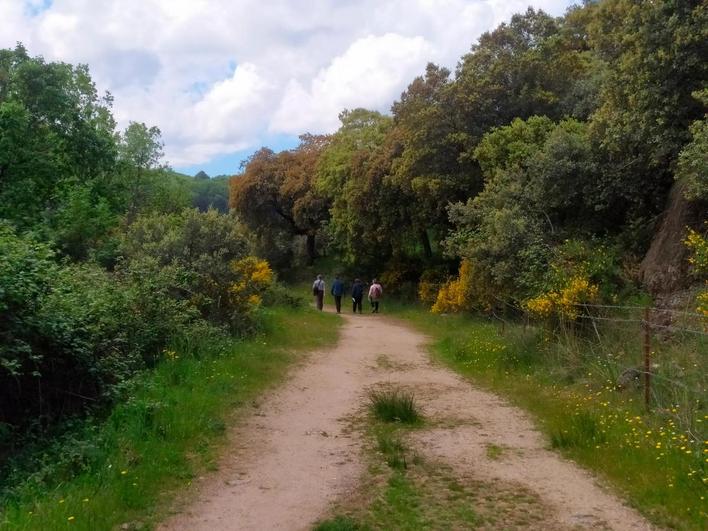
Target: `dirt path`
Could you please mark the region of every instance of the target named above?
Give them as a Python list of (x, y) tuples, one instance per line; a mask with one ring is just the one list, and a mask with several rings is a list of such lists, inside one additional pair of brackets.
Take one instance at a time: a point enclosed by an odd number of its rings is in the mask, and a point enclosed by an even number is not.
[[(590, 474), (546, 449), (546, 443), (525, 415), (494, 395), (476, 389), (449, 370), (431, 363), (424, 349), (425, 338), (404, 325), (383, 317), (346, 315), (338, 345), (329, 351), (314, 353), (305, 364), (296, 369), (286, 384), (269, 396), (230, 434), (231, 448), (217, 471), (200, 481), (189, 507), (167, 520), (159, 530), (232, 530), (309, 529), (317, 519), (325, 517), (333, 504), (355, 493), (364, 471), (361, 434), (350, 428), (352, 419), (361, 409), (370, 386), (391, 382), (414, 390), (432, 427), (415, 432), (412, 443), (425, 458), (437, 460), (464, 475), (529, 491), (543, 502), (545, 528), (651, 529), (647, 521), (597, 485)], [(501, 449), (500, 455), (488, 456), (490, 444)]]

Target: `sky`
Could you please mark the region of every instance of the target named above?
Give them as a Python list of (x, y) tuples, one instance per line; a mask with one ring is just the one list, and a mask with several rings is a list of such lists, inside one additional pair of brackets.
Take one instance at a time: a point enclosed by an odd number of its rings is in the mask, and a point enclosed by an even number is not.
[(114, 97), (113, 113), (121, 130), (132, 120), (160, 127), (165, 145), (165, 162), (177, 170), (192, 175), (203, 169), (210, 175), (238, 173), (241, 161), (264, 145), (276, 151), (296, 147), (299, 133), (332, 133), (339, 127), (338, 114), (345, 108), (363, 107), (386, 112), (406, 87), (431, 61), (452, 69), (480, 36), (529, 6), (557, 15), (563, 14), (572, 0), (0, 0), (0, 48), (13, 47), (21, 41), (32, 55), (43, 55), (46, 60), (88, 64), (99, 91), (109, 91)]

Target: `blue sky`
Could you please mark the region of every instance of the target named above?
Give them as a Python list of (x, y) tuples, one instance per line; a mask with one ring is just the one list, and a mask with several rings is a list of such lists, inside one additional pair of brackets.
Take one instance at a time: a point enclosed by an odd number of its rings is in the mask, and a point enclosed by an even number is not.
[(423, 72), (428, 61), (452, 68), (482, 33), (532, 6), (560, 16), (571, 3), (567, 0), (360, 0), (351, 3), (338, 0), (268, 0), (201, 0), (0, 0), (0, 47), (9, 48), (22, 41), (32, 55), (43, 55), (46, 59), (88, 64), (99, 91), (110, 91), (114, 98), (114, 113), (120, 130), (134, 120), (159, 127), (165, 143), (166, 162), (178, 170), (192, 175), (202, 169), (211, 175), (237, 173), (241, 162), (262, 146), (277, 150), (295, 148), (299, 133), (330, 133), (338, 128), (338, 114), (345, 108), (364, 107), (386, 112), (413, 78)]
[[(218, 156), (205, 163), (174, 168), (175, 170), (188, 175), (194, 175), (200, 171), (205, 171), (211, 178), (220, 175), (232, 175), (239, 172), (242, 162), (248, 159), (256, 149), (250, 148), (243, 150)], [(295, 148), (299, 143), (298, 137), (294, 135), (277, 135), (264, 138), (263, 145), (271, 149), (276, 152)]]

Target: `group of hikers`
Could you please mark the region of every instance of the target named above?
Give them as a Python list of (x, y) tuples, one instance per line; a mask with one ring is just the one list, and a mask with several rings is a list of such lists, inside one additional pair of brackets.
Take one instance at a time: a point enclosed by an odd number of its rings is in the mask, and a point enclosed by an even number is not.
[[(351, 285), (351, 292), (353, 313), (362, 313), (362, 301), (366, 290), (366, 286), (360, 279), (356, 278)], [(383, 292), (381, 284), (375, 279), (373, 279), (368, 289), (368, 299), (371, 305), (372, 313), (379, 313), (379, 305)], [(345, 294), (347, 290), (343, 281), (336, 275), (329, 292), (334, 297), (336, 312), (341, 314), (341, 306), (342, 298)], [(312, 290), (316, 301), (316, 305), (319, 310), (323, 310), (326, 285), (322, 275), (318, 275), (312, 286)]]

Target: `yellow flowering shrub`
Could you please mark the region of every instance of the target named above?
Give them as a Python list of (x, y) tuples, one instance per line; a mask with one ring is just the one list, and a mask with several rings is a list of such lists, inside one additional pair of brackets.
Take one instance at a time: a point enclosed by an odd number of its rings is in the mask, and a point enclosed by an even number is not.
[[(708, 274), (708, 240), (696, 231), (688, 228), (688, 233), (684, 241), (684, 243), (692, 253), (688, 260), (692, 267), (695, 274), (700, 275)], [(706, 224), (708, 227), (708, 222)]]
[[(475, 308), (480, 309), (490, 310), (496, 299), (490, 280), (484, 276), (483, 272), (472, 260), (464, 259), (461, 263), (457, 277), (449, 280), (441, 285), (437, 291), (431, 310), (434, 313), (454, 313), (471, 310)], [(431, 288), (426, 286), (419, 288), (419, 297), (427, 294), (423, 291)]]
[(465, 298), (462, 283), (460, 279), (454, 279), (445, 283), (440, 289), (437, 294), (436, 300), (431, 309), (432, 312), (437, 314), (444, 313), (454, 313), (462, 311), (464, 307)]
[(565, 286), (557, 290), (553, 290), (528, 300), (524, 304), (525, 309), (537, 317), (546, 318), (555, 315), (572, 320), (578, 318), (582, 303), (594, 303), (598, 298), (599, 290), (598, 286), (590, 282), (588, 278), (583, 276), (574, 276), (569, 279)]
[(238, 309), (247, 310), (260, 306), (262, 299), (262, 294), (266, 289), (270, 287), (273, 281), (273, 273), (267, 261), (251, 256), (233, 262), (231, 266), (234, 273), (236, 273), (238, 280), (231, 285), (229, 290), (232, 304)]
[[(704, 277), (708, 276), (708, 239), (692, 229), (688, 229), (688, 233), (684, 241), (684, 243), (691, 252), (691, 255), (688, 260), (692, 267), (693, 273), (700, 277)], [(697, 306), (696, 311), (704, 316), (708, 317), (708, 279), (705, 282), (705, 289), (699, 293), (696, 299)], [(704, 224), (708, 227), (708, 221)]]
[(389, 292), (398, 290), (403, 283), (404, 279), (404, 272), (400, 268), (394, 267), (387, 270), (380, 274), (377, 279)]
[(427, 269), (421, 274), (418, 286), (417, 293), (418, 299), (429, 307), (432, 307), (437, 298), (438, 292), (441, 286), (445, 281), (446, 273), (444, 270), (436, 269)]
[(432, 306), (435, 302), (437, 298), (440, 287), (440, 283), (426, 280), (421, 280), (418, 285), (418, 299), (427, 305)]
[(708, 290), (705, 290), (697, 296), (697, 301), (698, 305), (696, 309), (698, 313), (702, 314), (703, 316), (708, 317)]
[(471, 272), (471, 263), (467, 260), (463, 260), (461, 264), (458, 277), (450, 280), (443, 284), (438, 291), (433, 305), (431, 311), (438, 314), (443, 313), (454, 313), (462, 311), (469, 307), (471, 290), (470, 288)]

